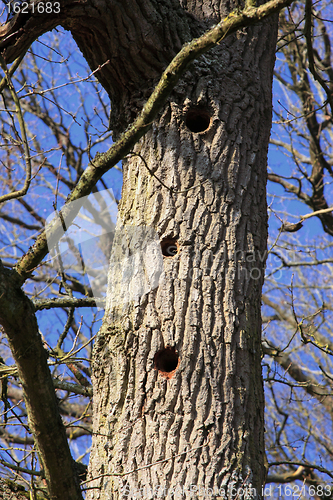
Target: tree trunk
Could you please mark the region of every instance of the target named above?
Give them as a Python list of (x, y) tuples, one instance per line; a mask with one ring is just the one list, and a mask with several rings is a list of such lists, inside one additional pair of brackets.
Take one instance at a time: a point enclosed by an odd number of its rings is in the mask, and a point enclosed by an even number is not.
[[(266, 161), (271, 118), (271, 92), (277, 19), (273, 17), (227, 38), (191, 66), (173, 92), (162, 113), (135, 149), (136, 153), (124, 161), (124, 182), (119, 214), (119, 247), (113, 251), (135, 252), (140, 227), (148, 226), (155, 229), (162, 244), (164, 271), (159, 286), (134, 298), (126, 291), (129, 301), (119, 299), (112, 288), (120, 271), (110, 265), (108, 306), (94, 352), (94, 436), (90, 462), (88, 499), (115, 499), (127, 497), (160, 495), (163, 499), (175, 492), (182, 493), (184, 498), (209, 496), (210, 492), (218, 497), (248, 494), (249, 498), (260, 496), (264, 477), (264, 401), (261, 371), (261, 294), (266, 253), (267, 226), (266, 195)], [(119, 38), (129, 39), (116, 50), (123, 59), (113, 77), (112, 94), (118, 98), (117, 110), (122, 109), (122, 118), (127, 122), (147, 89), (154, 83), (154, 70), (149, 71), (144, 82), (145, 64), (135, 59), (137, 50), (157, 73), (164, 64), (163, 54), (170, 56), (201, 26), (201, 31), (219, 20), (220, 13), (209, 1), (190, 3), (182, 10), (172, 1), (160, 3), (159, 9), (165, 9), (162, 27), (153, 16), (156, 5), (141, 1), (141, 25), (123, 33), (121, 26), (129, 26), (129, 19), (135, 19), (125, 3), (118, 13)], [(172, 31), (181, 17), (187, 21), (182, 32)], [(154, 52), (152, 40), (161, 36), (164, 42)], [(132, 277), (131, 287), (137, 285), (137, 274)], [(160, 55), (160, 66), (152, 60)], [(126, 250), (125, 239), (132, 240)]]

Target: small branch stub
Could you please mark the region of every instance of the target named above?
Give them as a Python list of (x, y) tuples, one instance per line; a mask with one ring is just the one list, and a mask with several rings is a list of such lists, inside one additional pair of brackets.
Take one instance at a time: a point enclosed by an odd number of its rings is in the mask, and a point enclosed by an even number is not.
[(180, 362), (180, 358), (175, 348), (167, 345), (164, 349), (160, 350), (155, 354), (154, 359), (154, 367), (158, 370), (160, 375), (167, 379), (171, 379), (174, 375), (178, 367)]
[(212, 121), (210, 113), (206, 109), (200, 108), (193, 108), (188, 111), (185, 119), (185, 123), (187, 127), (191, 132), (196, 133), (202, 133), (207, 131), (210, 127)]

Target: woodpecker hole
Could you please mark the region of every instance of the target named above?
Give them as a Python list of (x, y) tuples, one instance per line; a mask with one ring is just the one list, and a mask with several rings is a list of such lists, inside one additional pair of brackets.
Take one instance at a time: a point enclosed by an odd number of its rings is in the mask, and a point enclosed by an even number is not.
[(157, 369), (162, 376), (170, 380), (174, 375), (175, 372), (179, 365), (180, 359), (178, 354), (175, 348), (167, 345), (164, 349), (160, 350), (155, 354), (154, 359), (154, 363), (155, 369)]
[(185, 120), (186, 125), (191, 132), (196, 133), (201, 133), (206, 131), (210, 127), (211, 121), (211, 116), (207, 110), (199, 108), (195, 108), (188, 111)]
[(166, 257), (174, 257), (178, 252), (179, 254), (179, 245), (176, 239), (168, 238), (161, 242), (161, 245), (162, 255)]

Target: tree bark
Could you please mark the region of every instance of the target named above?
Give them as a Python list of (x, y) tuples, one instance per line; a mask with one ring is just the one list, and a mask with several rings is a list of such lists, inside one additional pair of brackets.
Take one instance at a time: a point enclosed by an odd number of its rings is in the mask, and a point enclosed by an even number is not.
[[(176, 255), (164, 257), (164, 277), (159, 286), (127, 303), (114, 296), (110, 284), (106, 314), (94, 351), (94, 434), (89, 471), (91, 480), (87, 498), (114, 499), (161, 493), (164, 499), (174, 491), (182, 492), (184, 498), (207, 496), (211, 490), (218, 496), (235, 497), (239, 487), (251, 497), (261, 497), (261, 487), (264, 481), (264, 403), (261, 373), (261, 292), (266, 254), (267, 225), (266, 200), (266, 161), (271, 118), (271, 91), (277, 21), (275, 16), (261, 24), (243, 30), (228, 38), (192, 65), (174, 90), (161, 115), (134, 149), (140, 157), (133, 155), (124, 162), (124, 182), (119, 217), (119, 231), (130, 239), (129, 228), (154, 227), (161, 241), (169, 241), (176, 249)], [(143, 95), (144, 65), (138, 75), (137, 63), (134, 76), (128, 72), (125, 92), (114, 80), (125, 122), (138, 105), (138, 96)], [(206, 28), (219, 19), (220, 13), (205, 1), (187, 5), (189, 32)], [(123, 54), (123, 64), (133, 68), (130, 47), (144, 43), (135, 30), (129, 35), (131, 42)], [(168, 20), (178, 17), (179, 6), (173, 13), (173, 1), (162, 5), (169, 10), (163, 25), (163, 35), (171, 31)], [(148, 2), (139, 2), (145, 6), (145, 31), (152, 34), (153, 26)], [(172, 358), (171, 367), (159, 363), (164, 349)], [(111, 266), (109, 280), (115, 282), (115, 268)], [(146, 86), (154, 81), (154, 74), (148, 74)], [(175, 43), (170, 46), (169, 55), (179, 47)], [(131, 244), (124, 252), (136, 250)], [(123, 80), (121, 66), (117, 77)], [(151, 45), (147, 44), (146, 53), (150, 54)], [(179, 45), (187, 41), (183, 35)]]
[(15, 482), (11, 480), (7, 479), (8, 480), (0, 478), (0, 499), (3, 500), (26, 500), (28, 497), (29, 493), (20, 485), (15, 484)]

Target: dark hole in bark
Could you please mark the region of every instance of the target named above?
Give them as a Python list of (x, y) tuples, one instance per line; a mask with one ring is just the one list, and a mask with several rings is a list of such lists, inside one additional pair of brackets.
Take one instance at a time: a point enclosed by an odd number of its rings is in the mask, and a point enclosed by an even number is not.
[(198, 133), (206, 131), (210, 127), (211, 121), (211, 117), (208, 111), (204, 109), (197, 108), (189, 110), (186, 116), (185, 122), (187, 126), (191, 132)]
[(155, 354), (154, 358), (154, 362), (155, 368), (159, 371), (161, 375), (167, 378), (172, 378), (173, 375), (178, 366), (179, 362), (179, 356), (175, 348), (167, 345), (164, 349), (160, 350)]
[(173, 257), (174, 256), (179, 252), (179, 247), (178, 243), (176, 239), (169, 238), (164, 240), (161, 243), (161, 248), (163, 256), (169, 257)]

